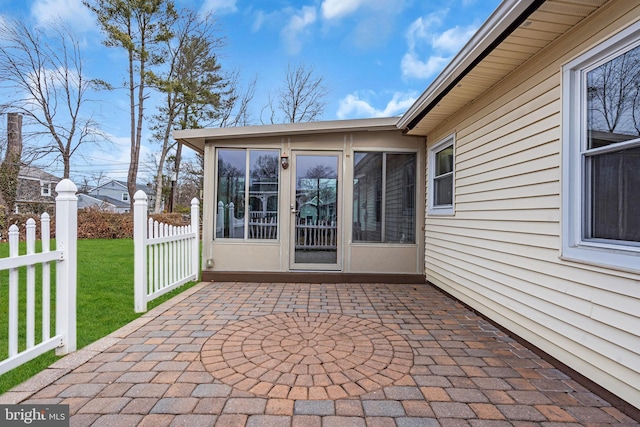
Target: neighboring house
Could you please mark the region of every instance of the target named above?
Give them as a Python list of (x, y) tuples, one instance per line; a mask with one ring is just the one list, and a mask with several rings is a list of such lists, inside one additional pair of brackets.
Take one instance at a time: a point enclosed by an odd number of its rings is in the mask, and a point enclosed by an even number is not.
[(16, 200), (14, 208), (14, 213), (40, 214), (44, 212), (52, 212), (55, 206), (55, 188), (57, 184), (61, 179), (41, 169), (32, 166), (22, 165), (19, 171), (16, 193)]
[(78, 200), (78, 209), (97, 209), (97, 210), (115, 213), (124, 213), (129, 212), (130, 207), (129, 203), (117, 200), (104, 196), (101, 198), (96, 197), (86, 194), (80, 193), (77, 194)]
[[(250, 277), (254, 280), (323, 280), (329, 270), (344, 280), (374, 272), (383, 281), (395, 273), (406, 279), (419, 275), (603, 388), (612, 401), (637, 414), (640, 409), (640, 106), (637, 102), (640, 85), (640, 2), (625, 0), (505, 0), (402, 118), (177, 131), (175, 137), (205, 155), (203, 246), (203, 278)], [(298, 197), (319, 189), (301, 186), (314, 167), (334, 171), (337, 177), (321, 191), (335, 186), (337, 231), (336, 252), (298, 249)], [(254, 158), (265, 154), (292, 165), (279, 170), (278, 235), (271, 240), (252, 240), (246, 228), (250, 218), (244, 212)], [(229, 194), (234, 194), (234, 216), (246, 226), (241, 236), (214, 236), (218, 202), (226, 209)], [(222, 181), (233, 174), (234, 186), (223, 190)]]
[[(78, 208), (94, 208), (117, 213), (128, 213), (130, 210), (130, 197), (126, 183), (121, 181), (112, 180), (88, 190), (87, 194), (79, 194)], [(153, 209), (153, 205), (154, 195), (148, 186), (138, 185), (138, 190), (143, 190), (147, 195), (148, 199), (149, 209)]]

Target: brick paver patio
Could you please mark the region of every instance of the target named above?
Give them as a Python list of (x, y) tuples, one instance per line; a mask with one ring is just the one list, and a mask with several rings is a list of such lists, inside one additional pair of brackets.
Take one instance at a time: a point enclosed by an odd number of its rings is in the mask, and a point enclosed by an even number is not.
[(154, 310), (106, 338), (63, 359), (29, 381), (0, 396), (0, 403), (70, 404), (71, 426), (266, 426), (343, 427), (483, 426), (640, 425), (466, 308), (428, 285), (202, 283)]

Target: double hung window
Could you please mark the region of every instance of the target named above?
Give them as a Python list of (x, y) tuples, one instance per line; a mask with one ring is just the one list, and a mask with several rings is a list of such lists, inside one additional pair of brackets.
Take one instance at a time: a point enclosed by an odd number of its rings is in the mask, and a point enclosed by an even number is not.
[(636, 24), (575, 59), (563, 68), (563, 152), (564, 156), (563, 195), (563, 253), (565, 257), (595, 263), (640, 270), (640, 24)]
[(431, 215), (452, 215), (454, 212), (454, 136), (451, 135), (433, 146), (429, 151), (429, 182), (428, 195), (429, 193), (428, 212)]

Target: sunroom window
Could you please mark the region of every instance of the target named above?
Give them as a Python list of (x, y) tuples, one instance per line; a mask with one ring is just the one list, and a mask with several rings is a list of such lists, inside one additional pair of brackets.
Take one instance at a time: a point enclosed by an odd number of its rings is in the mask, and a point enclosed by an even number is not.
[(278, 190), (279, 152), (275, 150), (217, 149), (217, 185), (216, 238), (247, 239), (277, 239), (278, 233)]
[(565, 90), (563, 94), (564, 120), (565, 181), (563, 255), (600, 264), (640, 269), (640, 198), (637, 193), (640, 186), (640, 39), (640, 24), (636, 24), (568, 64), (563, 70)]
[(354, 158), (353, 224), (353, 242), (370, 242), (411, 244), (415, 243), (416, 214), (416, 153), (356, 152)]

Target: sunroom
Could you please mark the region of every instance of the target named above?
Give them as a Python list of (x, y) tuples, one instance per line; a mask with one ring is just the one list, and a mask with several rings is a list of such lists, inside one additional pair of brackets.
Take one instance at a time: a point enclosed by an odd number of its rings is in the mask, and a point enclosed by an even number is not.
[(424, 245), (423, 233), (424, 215), (424, 138), (404, 136), (396, 126), (397, 118), (354, 120), (176, 131), (174, 137), (204, 155), (203, 216), (203, 280), (308, 281), (337, 280), (348, 281), (379, 280), (423, 283)]

